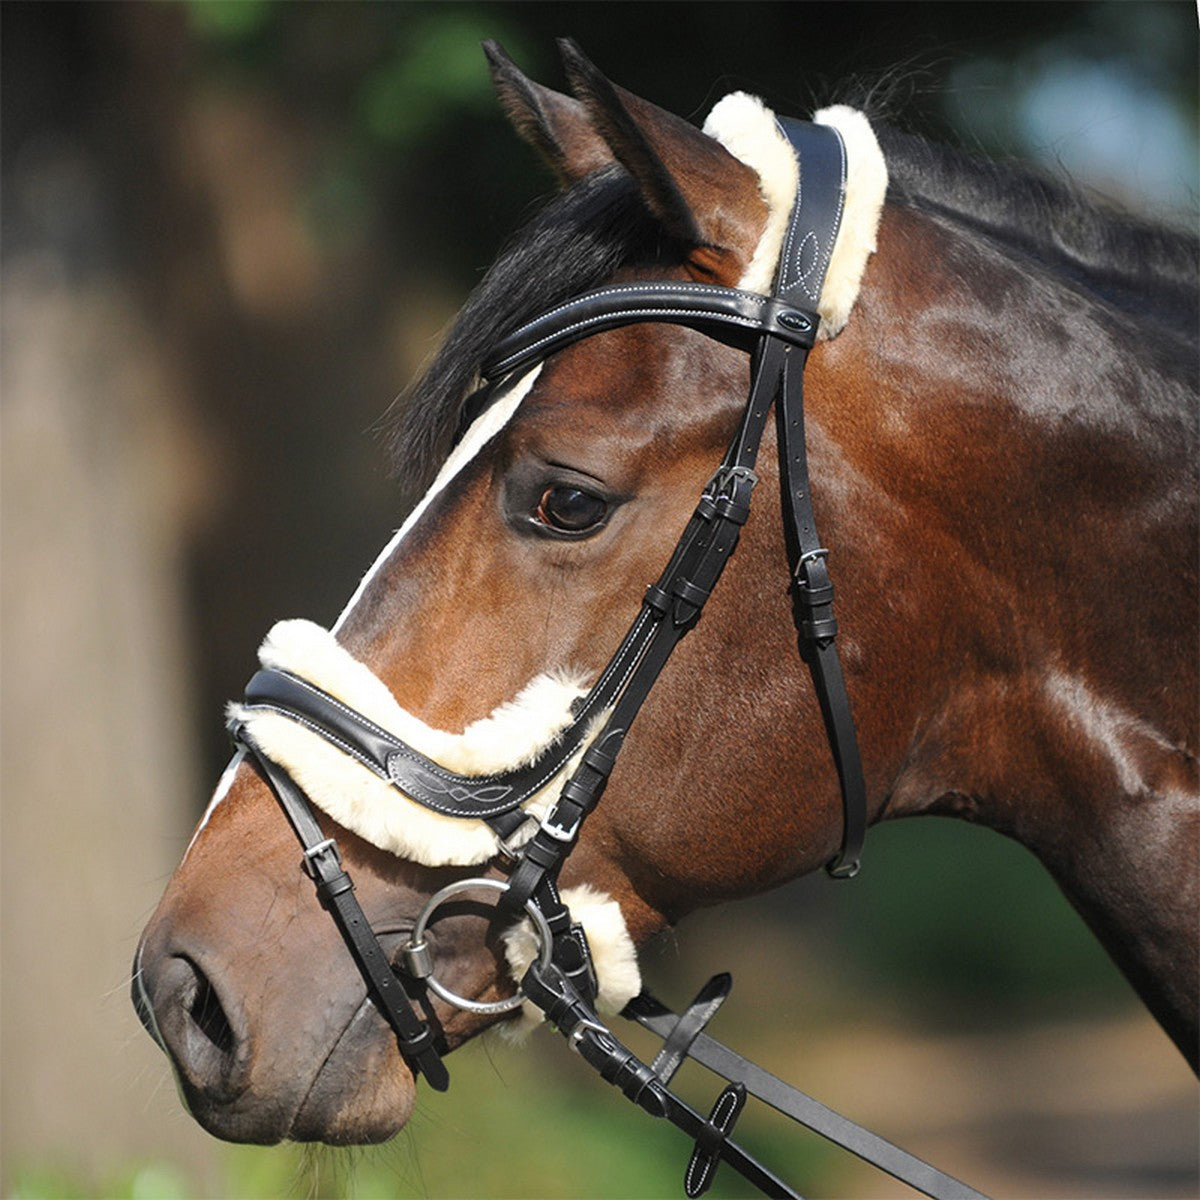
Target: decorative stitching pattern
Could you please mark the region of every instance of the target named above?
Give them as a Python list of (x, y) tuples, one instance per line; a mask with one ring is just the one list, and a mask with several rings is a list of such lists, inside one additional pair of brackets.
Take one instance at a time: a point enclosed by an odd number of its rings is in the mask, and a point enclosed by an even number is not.
[[(709, 1175), (715, 1168), (719, 1160), (719, 1150), (705, 1151), (698, 1144), (689, 1165), (685, 1182), (685, 1190), (689, 1196), (701, 1195), (706, 1189)], [(738, 1099), (736, 1094), (727, 1090), (720, 1095), (709, 1118), (709, 1124), (718, 1127), (724, 1135), (727, 1131), (724, 1127), (737, 1107)]]
[[(798, 250), (793, 250), (800, 225), (799, 221), (793, 220), (790, 224), (781, 255), (781, 289), (786, 291), (799, 285), (815, 304), (819, 303), (820, 295), (841, 223), (845, 200), (846, 154), (844, 142), (840, 133), (835, 127), (822, 125), (821, 129), (828, 129), (835, 135), (838, 151), (839, 173), (836, 220), (832, 227), (833, 235), (825, 246), (816, 245), (818, 240), (814, 230), (806, 231)], [(803, 181), (804, 167), (802, 159), (797, 154), (797, 191), (794, 210), (797, 214), (802, 212)], [(809, 240), (816, 246), (816, 255), (813, 262), (806, 268), (800, 266)], [(815, 290), (808, 281), (815, 273), (816, 285)], [(792, 268), (792, 277), (787, 279), (788, 268)], [(787, 133), (779, 126), (781, 134)]]
[[(609, 320), (615, 315), (629, 319), (621, 323), (633, 323), (656, 316), (665, 317), (703, 317), (708, 321), (723, 322), (753, 329), (762, 327), (761, 318), (755, 318), (729, 312), (718, 312), (707, 309), (691, 310), (664, 306), (660, 307), (622, 309), (617, 312), (609, 311), (576, 321), (523, 346), (489, 368), (496, 375), (502, 374), (514, 363), (536, 352), (543, 346), (558, 340), (569, 338), (579, 332)], [(763, 298), (761, 303), (768, 303), (767, 299)]]
[[(358, 723), (394, 747), (389, 753), (385, 764), (380, 764), (334, 733), (300, 713), (268, 702), (256, 702), (244, 705), (247, 712), (270, 711), (307, 729), (353, 758), (410, 800), (448, 816), (481, 819), (510, 811), (529, 800), (563, 770), (580, 748), (580, 744), (562, 746), (563, 752), (553, 758), (544, 774), (512, 800), (507, 799), (515, 788), (502, 782), (509, 773), (493, 773), (477, 776), (466, 776), (450, 771), (404, 743), (397, 737), (302, 678), (287, 672), (280, 672), (307, 691), (327, 701), (348, 718), (351, 724)], [(453, 800), (482, 805), (476, 812), (464, 813), (449, 804), (439, 803), (431, 797), (418, 799), (404, 790), (391, 772), (390, 763), (397, 757), (408, 757), (427, 779), (436, 779), (443, 794)], [(550, 749), (559, 741), (566, 741), (568, 733), (583, 720), (584, 709), (581, 714), (545, 748)], [(479, 799), (481, 792), (503, 787), (503, 796), (489, 801)]]
[[(770, 298), (754, 292), (714, 285), (684, 282), (674, 283), (665, 281), (655, 284), (613, 285), (596, 289), (586, 295), (589, 300), (604, 296), (628, 294), (632, 295), (658, 291), (668, 286), (675, 291), (699, 296), (732, 294), (753, 303), (766, 304)], [(510, 335), (513, 339), (523, 330), (552, 318), (574, 306), (585, 297), (577, 297), (549, 310)]]

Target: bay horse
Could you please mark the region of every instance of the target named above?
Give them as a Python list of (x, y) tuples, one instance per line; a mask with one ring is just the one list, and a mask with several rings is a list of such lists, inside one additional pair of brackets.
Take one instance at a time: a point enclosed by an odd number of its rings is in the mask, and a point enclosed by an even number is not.
[[(860, 748), (862, 822), (952, 813), (1015, 838), (1039, 858), (1195, 1069), (1197, 1065), (1198, 774), (1197, 769), (1197, 245), (1193, 238), (1113, 214), (1026, 170), (977, 162), (834, 106), (813, 122), (836, 133), (845, 175), (829, 246), (793, 238), (802, 197), (821, 185), (763, 104), (739, 93), (720, 102), (702, 130), (612, 84), (564, 42), (571, 96), (531, 82), (493, 45), (487, 49), (500, 98), (517, 130), (551, 164), (563, 189), (502, 253), (465, 307), (393, 431), (399, 474), (423, 497), (359, 585), (331, 633), (302, 620), (277, 624), (260, 650), (264, 671), (230, 715), (240, 746), (140, 942), (133, 977), (134, 1006), (170, 1058), (192, 1115), (215, 1136), (238, 1141), (380, 1142), (410, 1119), (420, 1073), (444, 1087), (440, 1056), (489, 1026), (538, 1019), (529, 997), (551, 977), (562, 986), (540, 1007), (587, 1048), (597, 1024), (570, 1007), (592, 994), (598, 1012), (619, 1011), (640, 993), (637, 948), (696, 909), (761, 892), (827, 864), (848, 875), (856, 857), (850, 754)], [(808, 357), (805, 446), (823, 546), (798, 552), (787, 500), (746, 509), (739, 488), (779, 486), (783, 391), (753, 470), (728, 459), (775, 344)], [(709, 601), (693, 581), (645, 592), (697, 523), (696, 495), (721, 461), (698, 507), (730, 525), (728, 571)], [(614, 745), (610, 720), (637, 668), (625, 632), (694, 604), (695, 611)], [(826, 559), (836, 560), (840, 662), (858, 741), (840, 740), (811, 646), (834, 643), (827, 586), (798, 569)], [(819, 281), (806, 308), (780, 305), (783, 261)], [(549, 944), (584, 943), (573, 986), (542, 961)], [(721, 333), (710, 310), (644, 314), (628, 298), (724, 306)], [(560, 814), (588, 770), (605, 777), (570, 824)], [(741, 319), (754, 325), (749, 346), (728, 331)], [(484, 884), (500, 895), (497, 908), (481, 909)], [(520, 778), (521, 807), (503, 807)]]

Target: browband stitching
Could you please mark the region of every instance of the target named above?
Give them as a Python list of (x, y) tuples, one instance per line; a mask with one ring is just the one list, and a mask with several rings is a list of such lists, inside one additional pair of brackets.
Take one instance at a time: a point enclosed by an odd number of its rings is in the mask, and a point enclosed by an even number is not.
[[(754, 329), (761, 328), (761, 323), (753, 318), (732, 313), (672, 308), (665, 306), (652, 308), (620, 310), (617, 315), (630, 319), (627, 323), (634, 323), (637, 318), (646, 318), (654, 315), (680, 317), (702, 318), (706, 321), (724, 322)], [(605, 312), (581, 319), (521, 347), (491, 368), (494, 372), (503, 373), (506, 365), (535, 352), (542, 346), (612, 318), (613, 312)], [(764, 297), (758, 302), (767, 304), (768, 298)]]
[[(608, 285), (594, 290), (589, 296), (606, 295), (635, 294), (660, 290), (665, 286), (669, 286), (674, 290), (701, 295), (724, 295), (733, 292), (751, 302), (762, 304), (767, 303), (772, 298), (759, 293), (737, 288), (729, 288), (719, 285), (682, 281), (675, 283), (664, 281), (658, 283), (618, 285)], [(547, 320), (572, 307), (581, 297), (575, 297), (539, 315), (538, 321)]]

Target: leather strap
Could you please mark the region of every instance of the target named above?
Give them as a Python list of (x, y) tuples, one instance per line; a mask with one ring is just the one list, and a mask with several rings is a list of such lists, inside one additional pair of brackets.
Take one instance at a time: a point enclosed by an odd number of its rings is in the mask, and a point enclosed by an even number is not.
[(709, 1121), (674, 1093), (602, 1023), (589, 1003), (583, 1000), (553, 964), (543, 971), (535, 962), (521, 982), (522, 991), (538, 1006), (600, 1077), (620, 1090), (627, 1098), (654, 1116), (667, 1119), (696, 1142), (684, 1185), (689, 1197), (700, 1196), (710, 1183), (717, 1161), (725, 1161), (766, 1196), (786, 1200), (802, 1200), (801, 1196), (730, 1138), (732, 1124), (741, 1109), (740, 1099), (732, 1111), (719, 1101)]
[[(832, 612), (833, 588), (827, 572), (828, 551), (820, 545), (811, 499), (804, 424), (803, 379), (806, 354), (772, 338), (771, 353), (778, 362), (779, 389), (775, 404), (780, 481), (785, 519), (785, 530), (801, 653), (810, 668), (839, 779), (844, 814), (840, 849), (826, 869), (833, 878), (850, 878), (858, 872), (866, 825), (866, 793), (855, 727), (835, 641), (837, 625)], [(840, 222), (846, 169), (845, 152), (840, 136), (833, 128), (784, 119), (779, 123), (796, 150), (800, 166), (796, 206), (781, 253), (775, 293), (788, 304), (817, 304)]]
[[(743, 1084), (748, 1092), (800, 1124), (935, 1200), (987, 1200), (981, 1193), (855, 1123), (736, 1053), (700, 1030), (690, 1040), (687, 1055), (726, 1081)], [(621, 1014), (669, 1041), (683, 1021), (645, 990)]]
[(343, 867), (335, 840), (325, 837), (304, 796), (286, 772), (265, 755), (242, 726), (235, 724), (231, 730), (236, 740), (244, 746), (269, 785), (304, 848), (303, 868), (313, 881), (321, 904), (331, 913), (375, 1001), (395, 1031), (401, 1051), (414, 1070), (420, 1071), (435, 1090), (446, 1091), (450, 1080), (430, 1026), (414, 1012), (400, 977), (394, 972), (355, 895), (353, 882)]
[(497, 379), (541, 361), (559, 349), (599, 332), (637, 323), (668, 323), (696, 328), (715, 339), (748, 351), (754, 347), (764, 332), (792, 345), (811, 346), (818, 320), (810, 305), (721, 286), (682, 282), (665, 283), (634, 283), (601, 287), (562, 304), (516, 330), (493, 350), (481, 370), (486, 379)]
[(308, 681), (281, 670), (263, 670), (255, 674), (247, 685), (244, 704), (248, 709), (274, 711), (315, 732), (426, 808), (451, 816), (485, 819), (517, 809), (558, 774), (577, 751), (587, 729), (588, 715), (577, 719), (531, 766), (492, 775), (464, 775), (448, 770)]
[[(712, 977), (667, 1033), (662, 1034), (665, 1042), (650, 1066), (664, 1082), (668, 1083), (686, 1059), (696, 1038), (711, 1020), (730, 993), (733, 981), (727, 972)], [(631, 1007), (644, 998), (643, 1003), (656, 1003), (646, 992), (631, 1001)]]

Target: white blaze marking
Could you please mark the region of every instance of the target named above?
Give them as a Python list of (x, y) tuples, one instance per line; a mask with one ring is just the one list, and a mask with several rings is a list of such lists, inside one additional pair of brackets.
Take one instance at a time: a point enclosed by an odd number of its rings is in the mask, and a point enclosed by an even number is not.
[(238, 750), (227, 766), (221, 777), (205, 812), (195, 830), (183, 856), (184, 861), (190, 852), (200, 834), (206, 826), (219, 803), (225, 798), (231, 789), (237, 772), (245, 756), (245, 751)]
[(508, 389), (471, 425), (464, 436), (454, 448), (429, 489), (367, 572), (332, 628), (332, 632), (337, 633), (376, 575), (411, 529), (417, 524), (431, 503), (480, 451), (510, 420), (521, 402), (531, 389), (541, 369), (540, 364), (525, 375), (508, 385)]

